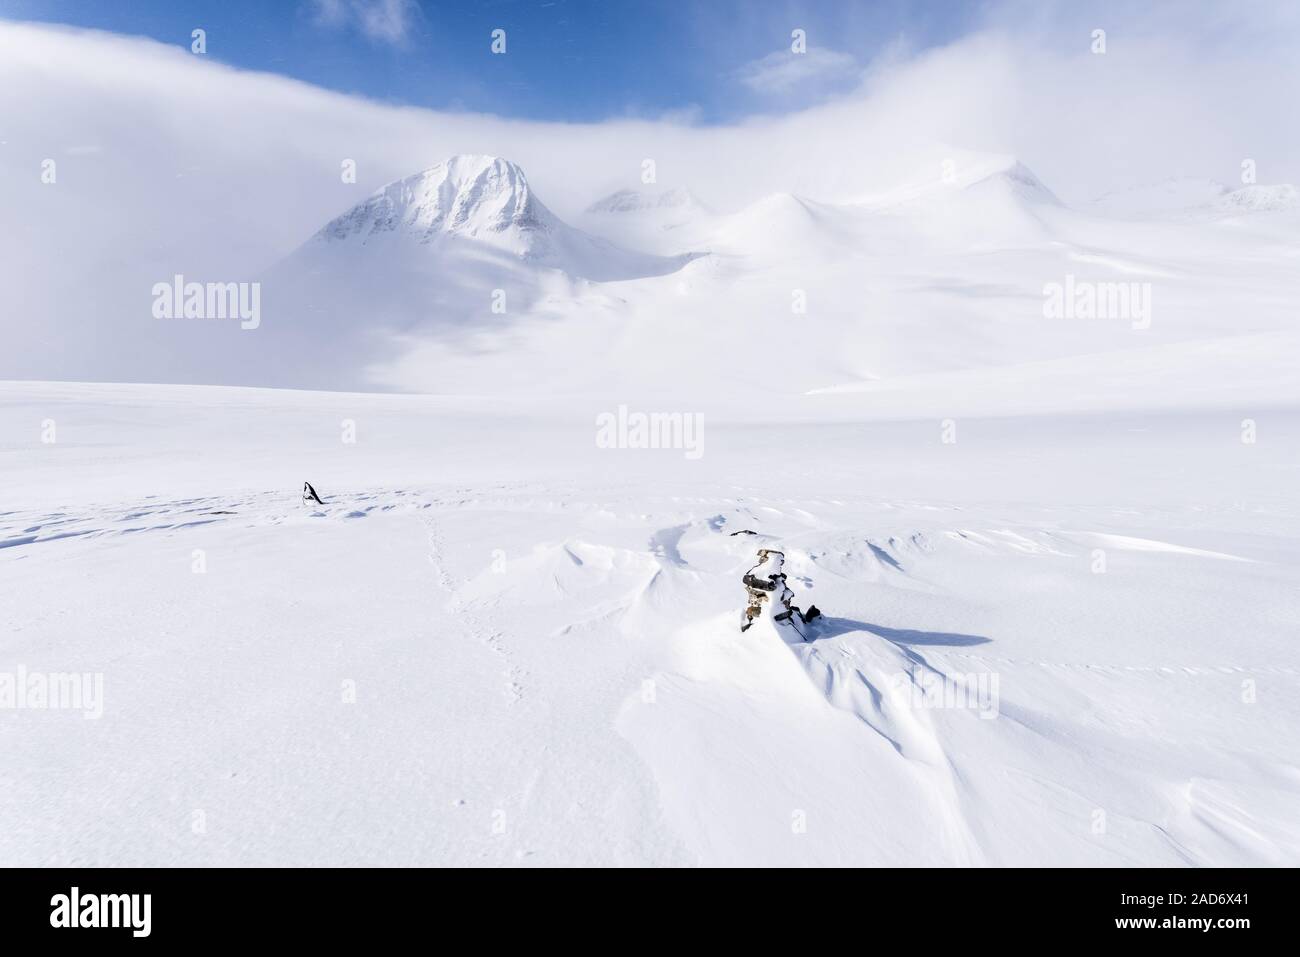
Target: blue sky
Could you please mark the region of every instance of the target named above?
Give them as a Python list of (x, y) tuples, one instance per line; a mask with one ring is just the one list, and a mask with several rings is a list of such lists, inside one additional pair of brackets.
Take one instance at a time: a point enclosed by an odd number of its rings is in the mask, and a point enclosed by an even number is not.
[[(748, 115), (796, 109), (852, 88), (871, 58), (900, 42), (912, 52), (951, 41), (974, 27), (980, 5), (937, 0), (923, 4), (906, 0), (814, 0), (805, 3), (776, 0), (365, 0), (130, 0), (0, 0), (0, 17), (91, 27), (189, 47), (192, 29), (205, 28), (209, 57), (240, 67), (279, 73), (332, 89), (391, 102), (543, 120), (590, 121), (622, 116), (655, 117), (674, 115), (699, 123), (731, 122)], [(806, 30), (810, 55), (791, 73), (790, 34), (795, 27)], [(491, 31), (506, 29), (506, 55), (490, 53)]]

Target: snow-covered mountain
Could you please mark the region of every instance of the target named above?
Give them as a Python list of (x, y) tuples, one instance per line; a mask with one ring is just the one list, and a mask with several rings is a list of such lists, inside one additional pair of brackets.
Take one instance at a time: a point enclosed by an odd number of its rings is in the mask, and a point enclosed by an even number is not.
[(695, 210), (708, 211), (706, 207), (687, 189), (673, 188), (660, 190), (621, 189), (594, 202), (585, 211), (590, 214), (618, 214), (671, 211), (677, 214), (688, 214)]
[(994, 193), (1014, 196), (1025, 202), (1047, 205), (1060, 205), (1060, 200), (1029, 167), (1015, 156), (1004, 154), (987, 154), (965, 151), (940, 150), (918, 157), (911, 175), (879, 187), (868, 189), (851, 199), (851, 203), (882, 209), (932, 200), (949, 200), (964, 195)]
[(343, 257), (360, 247), (389, 243), (399, 247), (384, 252), (405, 251), (412, 244), (428, 247), (434, 256), (453, 253), (457, 244), (468, 243), (498, 251), (529, 264), (557, 269), (571, 276), (602, 281), (657, 275), (684, 264), (674, 260), (662, 261), (627, 251), (564, 223), (536, 197), (520, 167), (505, 159), (482, 155), (457, 155), (428, 169), (382, 187), (359, 204), (325, 225), (312, 240), (315, 246), (327, 246)]
[[(192, 366), (173, 374), (200, 382), (358, 390), (506, 392), (756, 388), (784, 392), (867, 387), (916, 375), (1002, 376), (1005, 369), (1095, 355), (1130, 369), (1119, 357), (1136, 349), (1178, 379), (1177, 392), (1195, 396), (1204, 368), (1184, 346), (1238, 336), (1269, 335), (1290, 329), (1294, 264), (1285, 251), (1300, 231), (1291, 187), (1158, 187), (1155, 198), (1166, 211), (1140, 215), (1124, 211), (1147, 202), (1138, 192), (1110, 204), (1071, 209), (1017, 157), (941, 149), (921, 154), (892, 181), (878, 180), (837, 198), (776, 191), (730, 211), (715, 211), (685, 188), (623, 190), (596, 200), (571, 224), (548, 209), (518, 164), (491, 156), (458, 156), (382, 187), (311, 233), (301, 247), (261, 276), (264, 316), (255, 334), (226, 335), (210, 326), (174, 324), (165, 330), (172, 351)], [(1117, 317), (1104, 321), (1045, 321), (1044, 289), (1069, 278), (1086, 283), (1147, 283), (1155, 306), (1151, 320)], [(775, 374), (766, 374), (773, 341), (791, 345), (799, 357)], [(1130, 402), (1166, 402), (1169, 382), (1157, 393)], [(1282, 374), (1272, 350), (1259, 361)], [(1248, 281), (1227, 310), (1224, 296)], [(1167, 212), (1180, 203), (1192, 203), (1192, 213)], [(186, 335), (203, 341), (193, 347), (176, 345)], [(1255, 386), (1279, 379), (1261, 372)], [(1249, 263), (1246, 276), (1227, 262)]]
[[(386, 186), (328, 223), (266, 278), (267, 317), (254, 348), (234, 366), (252, 383), (362, 389), (379, 385), (414, 391), (590, 391), (608, 388), (757, 388), (796, 391), (865, 386), (906, 376), (980, 372), (1141, 349), (1153, 363), (1186, 368), (1177, 390), (1194, 390), (1203, 373), (1188, 351), (1160, 352), (1180, 344), (1283, 329), (1290, 263), (1277, 259), (1277, 238), (1297, 231), (1286, 188), (1216, 189), (1213, 208), (1204, 190), (1175, 192), (1219, 213), (1192, 217), (1155, 215), (1141, 221), (1103, 208), (1070, 209), (1028, 166), (1014, 157), (945, 150), (925, 155), (908, 178), (831, 202), (785, 191), (763, 196), (732, 212), (715, 212), (684, 188), (623, 190), (594, 201), (572, 226), (545, 206), (518, 165), (500, 157), (460, 156)], [(1045, 322), (1043, 288), (1068, 276), (1088, 282), (1154, 283), (1159, 312), (1139, 336), (1130, 321)], [(1226, 324), (1216, 265), (1255, 247), (1260, 306)], [(795, 342), (799, 358), (775, 375), (761, 375), (772, 341)], [(1229, 236), (1213, 228), (1229, 207), (1244, 225)]]
[(1274, 184), (1270, 185), (1254, 184), (1228, 192), (1218, 199), (1217, 205), (1222, 209), (1240, 212), (1272, 212), (1292, 210), (1300, 207), (1300, 195), (1293, 184)]
[[(376, 384), (366, 373), (370, 364), (402, 360), (412, 349), (428, 344), (476, 353), (499, 350), (517, 322), (576, 302), (586, 307), (613, 302), (599, 284), (632, 282), (675, 272), (694, 257), (690, 254), (663, 256), (629, 250), (563, 222), (536, 196), (519, 166), (505, 159), (480, 155), (459, 155), (383, 187), (327, 224), (265, 276), (267, 347), (240, 367), (249, 372), (276, 367), (279, 385), (360, 388)], [(293, 367), (283, 365), (289, 354), (296, 358)]]
[(635, 189), (622, 189), (598, 199), (587, 207), (579, 220), (584, 229), (611, 241), (664, 255), (673, 255), (706, 247), (716, 222), (716, 213), (689, 190), (682, 188), (656, 189), (651, 186)]
[(457, 236), (487, 243), (525, 257), (548, 254), (550, 237), (565, 227), (533, 194), (521, 169), (511, 162), (490, 156), (460, 155), (386, 186), (321, 229), (317, 238), (326, 243), (357, 241), (363, 244), (392, 236), (429, 243), (443, 237)]
[(1280, 212), (1300, 207), (1300, 197), (1292, 184), (1253, 184), (1234, 189), (1218, 181), (1184, 177), (1167, 179), (1158, 183), (1146, 184), (1102, 195), (1084, 206), (1088, 211), (1129, 218), (1154, 217), (1173, 219), (1209, 219), (1258, 212)]

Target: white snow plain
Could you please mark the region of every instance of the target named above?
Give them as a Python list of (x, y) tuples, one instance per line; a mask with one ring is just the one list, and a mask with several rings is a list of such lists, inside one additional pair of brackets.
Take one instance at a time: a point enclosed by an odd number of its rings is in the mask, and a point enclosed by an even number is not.
[[(679, 449), (598, 448), (596, 416), (617, 411), (604, 397), (465, 398), (336, 394), (206, 387), (11, 383), (1, 384), (0, 616), (5, 632), (1, 670), (102, 675), (102, 718), (72, 710), (0, 709), (0, 860), (10, 864), (862, 864), (1294, 864), (1300, 861), (1300, 524), (1295, 497), (1300, 419), (1294, 406), (1252, 409), (1258, 441), (1241, 442), (1242, 409), (1052, 412), (901, 417), (860, 392), (790, 397), (764, 405), (682, 394), (671, 407), (703, 415), (699, 458)], [(760, 545), (783, 547), (792, 589), (828, 615), (811, 644), (791, 644), (767, 622), (740, 635), (741, 577)], [(917, 409), (943, 406), (946, 393), (926, 387), (908, 401)], [(631, 410), (669, 409), (661, 395), (626, 399)], [(299, 502), (304, 479), (322, 492), (323, 507)]]

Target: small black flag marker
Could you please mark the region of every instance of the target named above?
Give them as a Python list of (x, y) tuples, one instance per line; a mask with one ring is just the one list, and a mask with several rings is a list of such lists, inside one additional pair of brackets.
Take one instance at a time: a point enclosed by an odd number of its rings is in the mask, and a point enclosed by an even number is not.
[(310, 501), (320, 504), (324, 504), (316, 491), (309, 482), (305, 482), (302, 495), (304, 503)]

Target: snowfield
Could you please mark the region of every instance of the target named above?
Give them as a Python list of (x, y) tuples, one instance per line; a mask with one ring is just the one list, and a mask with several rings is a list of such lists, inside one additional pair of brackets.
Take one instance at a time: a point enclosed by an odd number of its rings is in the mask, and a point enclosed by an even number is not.
[[(387, 396), (195, 387), (13, 383), (1, 384), (0, 617), (6, 632), (1, 670), (102, 675), (102, 718), (74, 709), (0, 708), (0, 860), (12, 864), (1169, 864), (1300, 863), (1300, 527), (1294, 494), (1300, 424), (1295, 408), (1258, 409), (1256, 443), (1241, 442), (1241, 410), (1005, 414), (957, 419), (952, 443), (939, 419), (882, 414), (860, 393), (807, 396), (769, 405), (677, 397), (703, 416), (702, 451), (596, 447), (596, 419), (610, 404), (580, 397), (527, 400)], [(792, 589), (828, 615), (812, 642), (794, 644), (768, 621), (740, 635), (741, 577), (759, 546), (783, 546)], [(322, 492), (323, 507), (298, 501), (304, 479)], [(667, 408), (659, 395), (630, 407)]]

